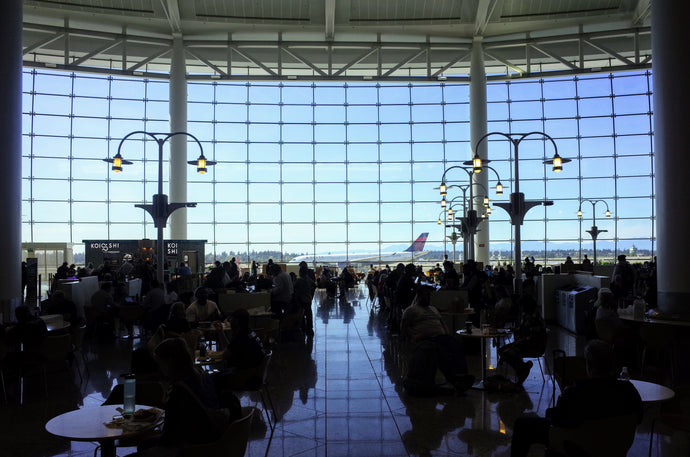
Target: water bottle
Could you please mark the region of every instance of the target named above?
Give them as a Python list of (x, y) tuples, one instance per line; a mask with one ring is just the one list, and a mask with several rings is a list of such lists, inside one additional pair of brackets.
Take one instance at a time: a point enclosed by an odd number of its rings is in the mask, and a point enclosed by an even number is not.
[(202, 337), (199, 341), (199, 356), (202, 357), (206, 357), (207, 353), (207, 350), (204, 338)]
[(625, 381), (629, 381), (630, 379), (630, 375), (627, 367), (623, 367), (619, 375), (619, 379)]
[(130, 416), (134, 414), (135, 409), (136, 387), (136, 380), (134, 374), (125, 374), (124, 389), (124, 395), (123, 416)]

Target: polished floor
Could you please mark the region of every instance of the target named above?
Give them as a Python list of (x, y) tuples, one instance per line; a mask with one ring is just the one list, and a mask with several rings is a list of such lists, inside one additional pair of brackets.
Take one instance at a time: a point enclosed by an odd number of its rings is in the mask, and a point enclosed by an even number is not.
[[(552, 385), (547, 373), (544, 383), (536, 361), (522, 393), (500, 394), (471, 390), (463, 396), (441, 395), (431, 398), (410, 397), (399, 386), (401, 369), (399, 346), (395, 337), (388, 337), (371, 315), (370, 303), (359, 290), (351, 290), (346, 300), (328, 301), (320, 290), (315, 297), (315, 334), (312, 341), (305, 343), (283, 343), (275, 348), (269, 380), (278, 422), (273, 436), (263, 422), (254, 422), (246, 456), (315, 457), (362, 456), (509, 456), (512, 424), (522, 414), (543, 414), (552, 401)], [(81, 382), (76, 370), (51, 373), (49, 383), (49, 399), (44, 398), (40, 376), (27, 379), (24, 405), (19, 406), (17, 380), (6, 376), (9, 401), (0, 407), (1, 456), (48, 457), (93, 455), (95, 444), (74, 442), (51, 436), (43, 429), (46, 421), (58, 414), (77, 408), (96, 407), (102, 403), (118, 380), (118, 376), (128, 370), (132, 340), (119, 340), (110, 345), (87, 345), (89, 374)], [(687, 437), (658, 435), (653, 448), (653, 456), (688, 455)], [(572, 354), (581, 352), (584, 341), (556, 327), (551, 330), (550, 344)], [(645, 422), (639, 428), (629, 456), (648, 455), (650, 424), (656, 408), (646, 410)], [(478, 347), (467, 345), (470, 371), (479, 376), (480, 360)], [(491, 370), (496, 365), (495, 348), (490, 348), (488, 365)], [(242, 397), (244, 405), (256, 405), (258, 398)], [(134, 448), (118, 448), (118, 457), (134, 452)], [(534, 446), (530, 455), (543, 456), (543, 449)]]

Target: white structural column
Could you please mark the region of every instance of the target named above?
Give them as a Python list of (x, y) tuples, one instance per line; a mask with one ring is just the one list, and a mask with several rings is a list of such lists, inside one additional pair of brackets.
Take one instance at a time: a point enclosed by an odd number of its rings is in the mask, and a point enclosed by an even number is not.
[[(487, 133), (487, 109), (486, 78), (481, 37), (475, 37), (472, 49), (470, 75), (470, 119), (471, 141), (471, 154), (475, 154), (474, 148), (478, 140)], [(488, 220), (479, 224), (479, 231), (475, 236), (475, 260), (486, 265), (489, 261), (489, 231)], [(474, 175), (474, 182), (482, 185), (475, 185), (473, 192), (474, 196), (486, 195), (488, 189), (488, 169)], [(480, 218), (485, 211), (482, 200), (476, 197), (473, 206)], [(487, 159), (487, 141), (483, 141), (477, 152), (482, 159)], [(471, 160), (472, 156), (467, 159)]]
[(654, 127), (657, 247), (658, 259), (657, 268), (659, 308), (663, 311), (684, 314), (690, 317), (690, 283), (687, 279), (687, 255), (690, 251), (690, 237), (687, 230), (690, 225), (690, 194), (687, 189), (690, 166), (690, 138), (687, 127), (690, 116), (690, 93), (688, 86), (685, 57), (690, 55), (690, 29), (686, 20), (690, 15), (690, 2), (673, 2), (653, 1), (652, 6), (652, 39), (654, 106)]
[[(170, 98), (169, 102), (170, 122), (170, 132), (187, 132), (187, 95), (186, 74), (185, 53), (181, 34), (175, 34), (173, 41), (173, 52), (171, 61), (170, 80)], [(178, 135), (170, 138), (170, 176), (169, 187), (170, 203), (176, 203), (187, 202), (187, 135)], [(170, 215), (170, 232), (169, 239), (187, 239), (187, 208), (180, 208)]]
[(0, 250), (2, 257), (0, 264), (0, 303), (3, 321), (7, 322), (14, 317), (13, 309), (21, 303), (21, 234), (22, 130), (21, 120), (22, 112), (22, 1), (2, 1), (0, 5), (0, 77), (0, 155), (3, 177), (0, 181), (0, 210), (3, 220), (0, 226)]

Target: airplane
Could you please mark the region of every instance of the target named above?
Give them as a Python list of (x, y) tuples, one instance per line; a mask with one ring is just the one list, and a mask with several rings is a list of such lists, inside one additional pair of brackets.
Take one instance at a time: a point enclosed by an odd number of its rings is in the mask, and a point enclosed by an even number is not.
[(421, 257), (430, 251), (423, 251), (424, 246), (428, 236), (428, 231), (420, 235), (408, 248), (402, 251), (382, 251), (380, 254), (371, 252), (363, 253), (337, 254), (327, 254), (305, 255), (298, 256), (289, 261), (290, 264), (297, 263), (304, 261), (308, 263), (327, 264), (341, 266), (345, 266), (350, 264), (383, 263), (390, 263), (411, 262)]

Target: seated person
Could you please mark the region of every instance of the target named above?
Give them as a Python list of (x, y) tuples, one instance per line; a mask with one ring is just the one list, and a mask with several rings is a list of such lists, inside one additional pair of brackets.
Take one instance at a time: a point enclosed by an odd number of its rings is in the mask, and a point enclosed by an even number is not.
[(615, 331), (620, 330), (623, 324), (617, 312), (618, 306), (617, 299), (610, 289), (602, 288), (598, 294), (598, 305), (596, 313), (595, 321), (608, 321)]
[(25, 305), (20, 305), (15, 310), (15, 315), (17, 323), (6, 329), (4, 340), (10, 347), (15, 346), (16, 351), (21, 351), (27, 353), (40, 351), (45, 340), (48, 334), (45, 322), (41, 319), (33, 315), (31, 309)]
[(261, 341), (251, 329), (249, 325), (249, 315), (246, 309), (237, 309), (232, 313), (230, 318), (231, 330), (231, 336), (229, 341), (220, 322), (213, 322), (218, 335), (218, 343), (219, 349), (223, 350), (223, 359), (227, 367), (233, 369), (254, 368), (261, 364), (265, 357), (265, 353)]
[(117, 308), (113, 293), (112, 282), (106, 281), (101, 284), (99, 290), (92, 295), (90, 299), (90, 304), (86, 306), (91, 308), (94, 317), (99, 318), (104, 318), (113, 319), (117, 314)]
[(184, 302), (177, 301), (171, 305), (169, 316), (165, 323), (166, 331), (170, 336), (179, 336), (184, 333), (190, 331), (191, 327), (186, 317), (186, 312)]
[[(164, 377), (171, 385), (165, 408), (165, 418), (161, 435), (140, 445), (140, 450), (154, 446), (178, 449), (183, 446), (213, 442), (221, 436), (231, 421), (242, 416), (239, 401), (233, 404), (232, 410), (222, 409), (214, 382), (210, 375), (196, 369), (185, 342), (179, 338), (171, 338), (163, 341), (154, 349), (154, 356)], [(161, 455), (167, 454), (162, 450)]]
[(195, 292), (195, 296), (196, 300), (186, 309), (186, 318), (191, 323), (198, 323), (202, 321), (211, 321), (220, 319), (221, 315), (216, 303), (208, 299), (208, 290), (204, 287), (198, 287)]
[(72, 300), (68, 299), (63, 290), (57, 290), (52, 293), (45, 308), (45, 314), (51, 315), (52, 314), (58, 314), (62, 315), (64, 320), (70, 323), (73, 327), (81, 324), (82, 320), (77, 313), (76, 305)]
[(522, 384), (529, 374), (533, 364), (531, 361), (524, 362), (523, 358), (526, 354), (530, 354), (544, 349), (546, 342), (546, 331), (545, 322), (538, 312), (536, 300), (532, 296), (534, 289), (534, 282), (530, 279), (523, 281), (523, 289), (522, 294), (519, 300), (519, 306), (521, 311), (514, 334), (515, 336), (515, 341), (499, 348), (498, 353), (501, 361), (506, 363), (514, 369), (518, 379), (518, 384)]
[(545, 418), (524, 416), (516, 419), (512, 438), (511, 457), (524, 457), (528, 455), (530, 446), (537, 443), (548, 445), (549, 429), (552, 425), (565, 428), (575, 428), (589, 420), (635, 414), (638, 425), (642, 420), (643, 414), (642, 403), (638, 392), (630, 382), (618, 380), (613, 376), (613, 354), (609, 344), (601, 340), (591, 340), (585, 348), (586, 367), (589, 378), (565, 389), (554, 408), (547, 409)]
[[(450, 333), (443, 322), (440, 314), (436, 308), (430, 305), (430, 299), (433, 288), (425, 286), (420, 286), (412, 304), (404, 310), (401, 322), (401, 335), (408, 338), (414, 342), (426, 344), (431, 343), (430, 347), (438, 351), (439, 358), (438, 367), (442, 372), (448, 382), (453, 385), (458, 393), (463, 392), (470, 388), (474, 381), (474, 376), (468, 374), (464, 351), (460, 340)], [(430, 373), (419, 373), (424, 380), (433, 380), (436, 372), (436, 366), (429, 366)], [(424, 381), (420, 385), (414, 387), (423, 389), (435, 387)], [(411, 363), (410, 371), (414, 371)], [(413, 383), (419, 379), (412, 379)]]
[(492, 325), (497, 328), (503, 328), (507, 321), (511, 320), (511, 314), (513, 310), (513, 302), (509, 292), (505, 286), (501, 284), (495, 286), (495, 290), (497, 301), (494, 306), (493, 320)]
[(181, 276), (188, 276), (192, 274), (191, 269), (184, 263), (186, 262), (180, 262), (177, 273)]

